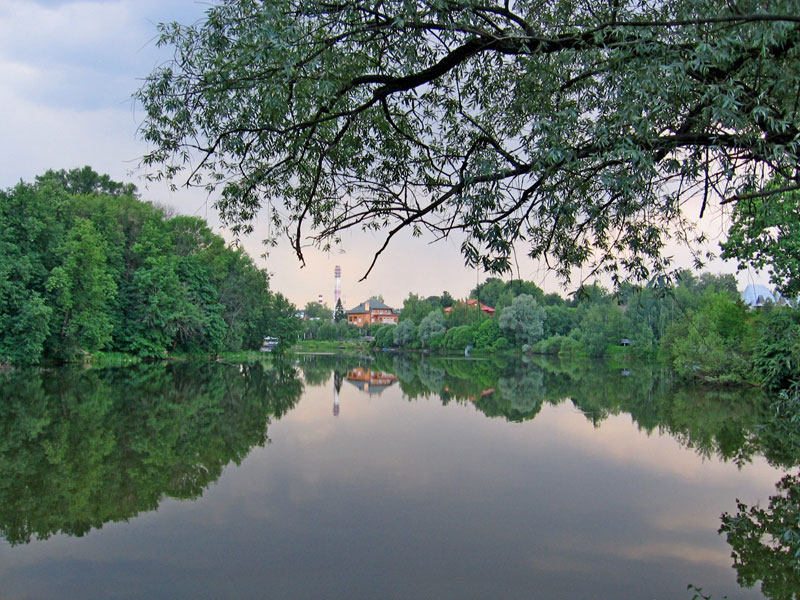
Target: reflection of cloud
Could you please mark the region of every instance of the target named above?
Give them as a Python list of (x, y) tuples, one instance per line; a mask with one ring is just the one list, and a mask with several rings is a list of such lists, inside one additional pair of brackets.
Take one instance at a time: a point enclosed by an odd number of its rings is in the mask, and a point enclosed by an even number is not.
[(627, 560), (638, 560), (659, 561), (667, 559), (674, 559), (694, 563), (711, 565), (723, 568), (731, 567), (730, 549), (724, 548), (699, 547), (693, 544), (654, 541), (646, 544), (634, 545), (627, 547), (621, 547), (616, 550), (616, 555)]
[[(718, 483), (728, 480), (731, 470), (738, 470), (734, 464), (720, 462), (716, 460), (701, 461), (693, 452), (682, 447), (679, 442), (667, 434), (654, 433), (647, 435), (647, 441), (643, 440), (644, 434), (631, 425), (631, 417), (627, 414), (611, 416), (605, 420), (596, 428), (587, 419), (565, 419), (558, 416), (560, 411), (580, 412), (567, 404), (563, 404), (558, 407), (546, 407), (536, 419), (536, 423), (570, 439), (571, 444), (590, 448), (594, 454), (600, 454), (621, 464), (679, 477), (683, 480), (698, 483)], [(751, 482), (769, 488), (781, 475), (781, 471), (767, 465), (765, 460), (757, 457), (753, 460), (755, 468), (748, 469), (742, 475), (751, 478)]]

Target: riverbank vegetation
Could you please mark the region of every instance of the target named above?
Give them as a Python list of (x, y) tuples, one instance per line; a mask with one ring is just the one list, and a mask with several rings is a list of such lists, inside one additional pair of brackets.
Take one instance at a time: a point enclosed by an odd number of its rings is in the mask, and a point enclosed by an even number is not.
[(612, 293), (597, 285), (584, 286), (567, 300), (556, 294), (546, 294), (532, 282), (489, 279), (472, 290), (470, 296), (479, 301), (471, 305), (457, 302), (448, 310), (442, 309), (440, 297), (421, 298), (413, 293), (405, 300), (398, 325), (373, 326), (374, 345), (442, 354), (463, 353), (469, 345), (476, 356), (508, 351), (567, 357), (605, 357), (624, 365), (627, 360), (660, 358), (683, 379), (722, 383), (743, 383), (762, 386), (774, 392), (796, 388), (800, 370), (800, 311), (788, 305), (769, 304), (752, 311), (741, 301), (733, 275), (694, 274), (683, 270), (673, 282), (654, 280), (649, 286), (621, 285)]
[(134, 185), (115, 182), (87, 167), (70, 171), (49, 171), (31, 183), (22, 182), (0, 193), (0, 363), (38, 363), (42, 361), (82, 361), (93, 355), (100, 361), (124, 362), (123, 355), (150, 358), (173, 352), (198, 354), (257, 349), (266, 334), (293, 341), (297, 327), (294, 306), (280, 294), (270, 291), (267, 272), (258, 268), (241, 248), (231, 247), (200, 218), (171, 215), (167, 209), (139, 199)]

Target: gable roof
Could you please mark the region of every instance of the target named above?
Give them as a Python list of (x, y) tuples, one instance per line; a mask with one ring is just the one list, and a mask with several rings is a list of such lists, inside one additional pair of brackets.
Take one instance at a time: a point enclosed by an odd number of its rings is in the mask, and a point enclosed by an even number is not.
[[(392, 310), (394, 313), (394, 309), (379, 301), (374, 299), (370, 299), (363, 302), (356, 307), (347, 311), (346, 310), (346, 314), (358, 314), (367, 313), (375, 309)], [(369, 310), (364, 306), (368, 303), (369, 305)]]

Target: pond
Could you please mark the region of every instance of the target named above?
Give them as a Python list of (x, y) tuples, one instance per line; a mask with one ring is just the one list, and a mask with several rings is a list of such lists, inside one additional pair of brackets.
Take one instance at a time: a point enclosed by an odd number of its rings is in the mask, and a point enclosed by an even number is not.
[[(764, 598), (760, 580), (751, 587), (738, 586), (729, 543), (718, 532), (722, 512), (736, 513), (738, 501), (766, 506), (778, 480), (798, 464), (797, 441), (770, 424), (770, 401), (753, 391), (682, 388), (665, 371), (642, 366), (618, 371), (601, 364), (413, 359), (398, 354), (356, 357), (301, 355), (278, 361), (242, 365), (194, 362), (109, 369), (14, 370), (0, 376), (0, 597), (5, 598), (383, 598), (692, 599), (698, 589), (714, 598)], [(764, 588), (768, 598), (793, 598), (799, 578), (789, 570)]]

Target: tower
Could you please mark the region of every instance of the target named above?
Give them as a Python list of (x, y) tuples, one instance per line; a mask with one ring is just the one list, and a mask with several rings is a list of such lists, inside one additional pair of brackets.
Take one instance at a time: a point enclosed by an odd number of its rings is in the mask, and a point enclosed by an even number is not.
[(341, 266), (337, 265), (335, 268), (335, 278), (334, 301), (334, 311), (336, 307), (341, 299)]
[(321, 307), (323, 304), (323, 296), (324, 295), (320, 294), (318, 296), (318, 303)]

